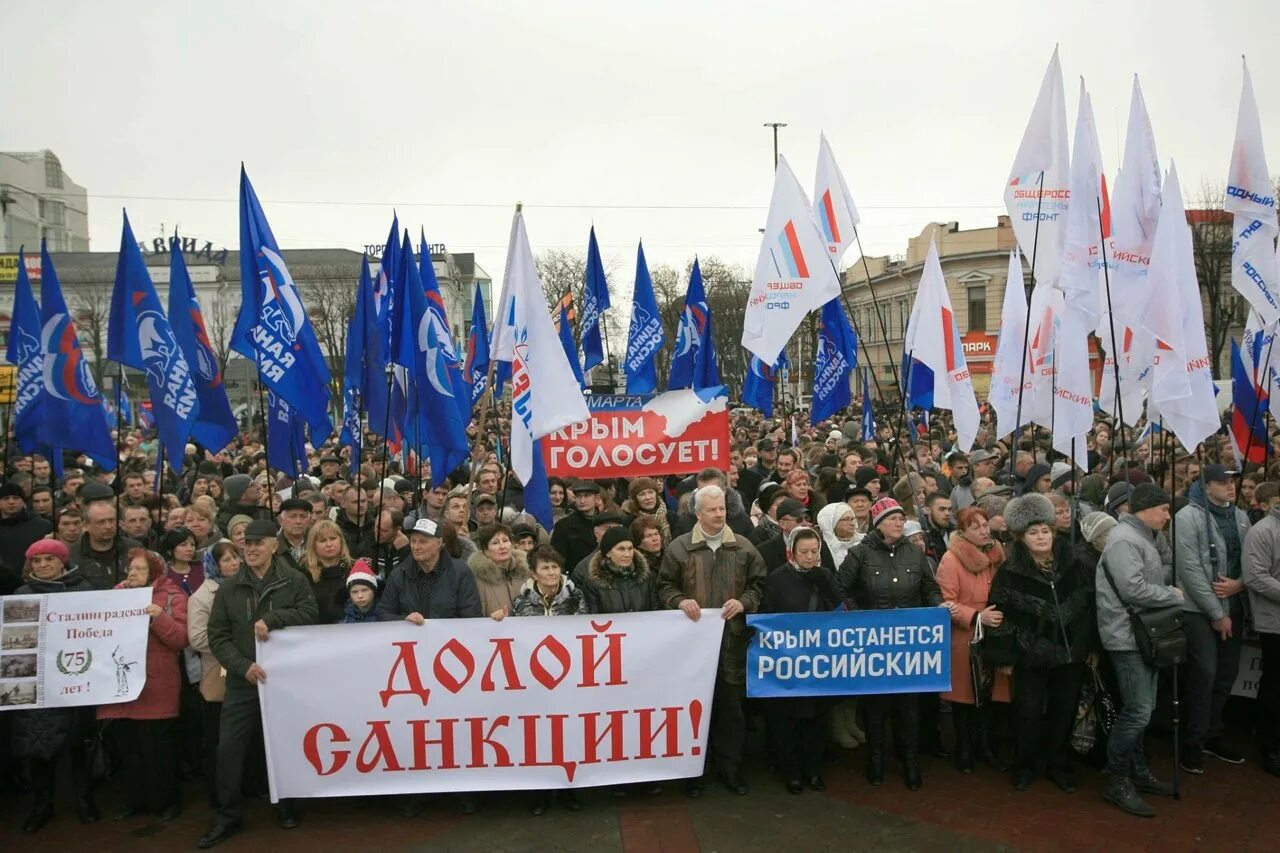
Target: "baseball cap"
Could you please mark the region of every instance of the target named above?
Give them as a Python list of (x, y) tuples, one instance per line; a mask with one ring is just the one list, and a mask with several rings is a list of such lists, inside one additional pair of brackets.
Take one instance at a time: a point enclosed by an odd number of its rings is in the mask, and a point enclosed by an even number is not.
[(800, 519), (804, 518), (808, 516), (808, 510), (802, 502), (792, 498), (785, 498), (779, 505), (776, 514), (779, 519), (785, 516)]
[(249, 523), (246, 528), (244, 534), (244, 541), (251, 542), (276, 537), (278, 529), (275, 523), (271, 521), (263, 519), (257, 519)]
[(435, 521), (428, 518), (418, 518), (407, 532), (411, 535), (418, 534), (439, 538), (439, 528)]
[(1202, 469), (1203, 479), (1207, 482), (1224, 482), (1229, 481), (1235, 478), (1238, 472), (1230, 470), (1224, 465), (1215, 463), (1207, 465)]

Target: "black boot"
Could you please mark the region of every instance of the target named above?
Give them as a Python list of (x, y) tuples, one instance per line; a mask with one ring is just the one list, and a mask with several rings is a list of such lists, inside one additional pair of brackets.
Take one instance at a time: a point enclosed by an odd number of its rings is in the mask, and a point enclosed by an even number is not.
[(952, 703), (952, 717), (956, 735), (955, 746), (953, 754), (956, 768), (961, 772), (967, 774), (972, 773), (974, 769), (973, 747), (974, 737), (974, 718), (976, 714), (975, 706)]
[(32, 808), (22, 827), (24, 833), (36, 833), (53, 818), (53, 802), (55, 787), (55, 762), (32, 758), (30, 762), (31, 788), (33, 796)]
[(877, 713), (868, 709), (866, 716), (866, 724), (867, 744), (866, 779), (872, 786), (881, 786), (884, 781), (884, 766), (885, 732), (886, 719), (884, 713)]

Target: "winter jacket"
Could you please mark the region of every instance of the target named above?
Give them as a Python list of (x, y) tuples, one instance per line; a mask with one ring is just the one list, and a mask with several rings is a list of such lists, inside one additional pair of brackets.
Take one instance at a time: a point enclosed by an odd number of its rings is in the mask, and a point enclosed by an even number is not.
[(353, 559), (373, 556), (375, 549), (374, 515), (372, 509), (366, 511), (364, 519), (358, 524), (350, 520), (344, 512), (340, 510), (336, 513), (335, 522), (341, 531)]
[(597, 551), (590, 559), (585, 570), (576, 572), (573, 579), (583, 595), (589, 613), (600, 613), (646, 612), (661, 609), (657, 593), (656, 574), (644, 554), (637, 550), (630, 571), (625, 571), (609, 563), (604, 555)]
[(243, 677), (256, 659), (254, 624), (261, 619), (271, 631), (290, 627), (315, 624), (317, 619), (317, 606), (308, 578), (287, 566), (282, 559), (274, 558), (259, 586), (247, 564), (220, 585), (210, 612), (208, 631), (209, 645), (215, 657), (228, 673), (228, 689), (250, 687)]
[[(840, 605), (842, 600), (832, 572), (821, 565), (809, 570), (803, 570), (788, 562), (769, 574), (765, 582), (760, 607), (760, 613), (827, 612)], [(821, 697), (796, 696), (767, 699), (769, 711), (803, 719), (811, 719), (832, 704), (831, 700)]]
[(1280, 510), (1272, 510), (1250, 530), (1244, 542), (1243, 555), (1243, 579), (1248, 591), (1254, 629), (1261, 633), (1280, 634)]
[[(14, 758), (36, 758), (47, 759), (59, 757), (78, 732), (79, 708), (46, 708), (23, 711), (10, 711), (12, 747)], [(31, 579), (15, 591), (15, 595), (39, 595), (92, 590), (93, 588), (78, 570), (72, 569), (55, 580), (47, 581)]]
[[(1136, 645), (1125, 605), (1131, 605), (1139, 609), (1181, 604), (1181, 600), (1170, 584), (1173, 569), (1164, 559), (1156, 544), (1159, 534), (1130, 513), (1124, 513), (1110, 533), (1096, 571), (1096, 592), (1098, 628), (1103, 647), (1109, 651), (1137, 651)], [(1115, 595), (1105, 573), (1107, 569), (1123, 599), (1123, 604)]]
[(585, 605), (582, 591), (575, 586), (571, 579), (563, 578), (559, 588), (554, 596), (548, 599), (538, 590), (535, 579), (530, 577), (523, 585), (512, 601), (512, 616), (551, 616), (584, 614), (590, 612)]
[(1228, 557), (1232, 549), (1223, 534), (1222, 525), (1233, 525), (1237, 550), (1244, 541), (1250, 527), (1247, 514), (1233, 505), (1218, 507), (1209, 504), (1202, 482), (1198, 481), (1191, 485), (1188, 494), (1189, 503), (1176, 514), (1177, 535), (1176, 540), (1177, 571), (1176, 584), (1184, 590), (1183, 610), (1204, 614), (1211, 622), (1230, 615), (1230, 599), (1219, 599), (1211, 587), (1219, 575), (1234, 579), (1241, 578), (1241, 563)]
[(941, 604), (941, 594), (924, 552), (904, 537), (891, 545), (885, 542), (879, 529), (874, 529), (857, 545), (850, 549), (837, 574), (838, 584), (845, 598), (853, 601), (858, 609), (875, 610), (937, 606)]
[(516, 596), (520, 593), (526, 581), (532, 577), (525, 552), (513, 548), (510, 566), (506, 570), (502, 569), (481, 550), (474, 554), (467, 560), (467, 566), (474, 575), (481, 602), (482, 612), (487, 615), (511, 605)]
[(302, 573), (311, 584), (318, 611), (316, 624), (335, 624), (343, 620), (345, 606), (348, 600), (346, 584), (346, 579), (352, 565), (344, 561), (334, 566), (321, 568), (319, 581), (313, 580), (310, 572), (303, 568)]
[(343, 614), (337, 621), (342, 624), (356, 624), (373, 623), (378, 621), (377, 614), (377, 604), (376, 600), (367, 610), (360, 610), (353, 601), (348, 600), (343, 610)]
[[(949, 548), (940, 561), (937, 572), (937, 580), (943, 600), (957, 605), (952, 617), (951, 648), (951, 690), (941, 694), (942, 699), (963, 704), (975, 704), (971, 672), (971, 645), (979, 613), (987, 607), (992, 583), (1004, 559), (1004, 551), (997, 542), (985, 552), (957, 533), (951, 537)], [(996, 673), (991, 696), (995, 701), (1010, 702), (1010, 685), (1007, 675)]]
[[(202, 675), (199, 691), (206, 702), (222, 702), (225, 692), (225, 676), (220, 675), (222, 668), (209, 645), (208, 631), (209, 619), (214, 599), (221, 585), (208, 581), (200, 586), (190, 597), (187, 603), (187, 633), (189, 646), (200, 654)], [(216, 671), (219, 675), (210, 675)]]
[(152, 603), (161, 608), (161, 613), (151, 618), (146, 647), (145, 684), (138, 698), (126, 703), (102, 705), (97, 708), (97, 719), (159, 720), (176, 718), (179, 713), (179, 698), (182, 681), (180, 652), (188, 646), (188, 596), (169, 577), (162, 575), (152, 586)]
[(68, 564), (79, 569), (82, 575), (92, 588), (100, 590), (111, 589), (123, 580), (127, 572), (129, 550), (142, 546), (133, 539), (120, 535), (112, 546), (104, 551), (94, 551), (87, 533), (81, 536), (80, 541), (70, 547)]
[(428, 619), (469, 618), (484, 616), (474, 575), (461, 561), (451, 556), (442, 548), (433, 572), (439, 573), (428, 594), (422, 569), (410, 554), (392, 571), (376, 607), (378, 621), (396, 621), (416, 612)]
[(566, 566), (575, 566), (597, 549), (597, 541), (595, 537), (593, 517), (585, 514), (575, 508), (562, 518), (555, 522), (551, 535), (551, 545), (564, 558)]
[(746, 679), (746, 654), (749, 637), (745, 616), (758, 610), (767, 573), (763, 560), (752, 545), (726, 526), (723, 530), (721, 544), (716, 550), (712, 550), (700, 525), (696, 525), (691, 532), (676, 537), (669, 545), (660, 568), (657, 589), (659, 598), (665, 607), (675, 609), (685, 600), (695, 600), (702, 608), (718, 608), (731, 599), (736, 599), (743, 605), (744, 613), (728, 620), (722, 637), (718, 678), (729, 684), (744, 684)]
[(1074, 557), (1069, 541), (1056, 535), (1053, 543), (1052, 572), (1046, 575), (1021, 543), (1015, 542), (1004, 563), (992, 580), (988, 603), (1001, 612), (1005, 620), (1000, 627), (986, 629), (983, 654), (988, 665), (1045, 668), (1082, 662), (1095, 647), (1093, 579)]
[(33, 514), (25, 508), (11, 517), (0, 519), (0, 595), (12, 594), (22, 584), (22, 573), (25, 563), (25, 554), (30, 545), (53, 531), (53, 525), (47, 520)]

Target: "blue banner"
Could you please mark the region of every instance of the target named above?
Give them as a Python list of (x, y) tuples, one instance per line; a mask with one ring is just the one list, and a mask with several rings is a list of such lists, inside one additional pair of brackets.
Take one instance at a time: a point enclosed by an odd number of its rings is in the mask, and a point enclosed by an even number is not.
[(748, 697), (827, 696), (928, 692), (943, 692), (951, 689), (950, 646), (950, 613), (944, 607), (886, 610), (764, 614), (748, 615), (747, 623), (756, 630), (747, 652), (747, 693)]

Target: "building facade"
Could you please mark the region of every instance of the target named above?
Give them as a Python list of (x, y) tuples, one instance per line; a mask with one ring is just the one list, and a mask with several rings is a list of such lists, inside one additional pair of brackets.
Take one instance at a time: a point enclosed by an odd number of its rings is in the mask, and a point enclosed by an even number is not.
[[(13, 253), (25, 244), (28, 251), (39, 252), (41, 240), (46, 240), (50, 251), (84, 252), (89, 250), (88, 208), (86, 190), (71, 180), (64, 172), (60, 161), (52, 151), (45, 150), (36, 152), (0, 152), (0, 252)], [(0, 282), (11, 280), (12, 269), (0, 268)]]
[[(873, 395), (878, 382), (881, 396), (896, 397), (895, 374), (901, 369), (905, 333), (931, 240), (935, 242), (966, 359), (980, 403), (986, 399), (999, 335), (1007, 333), (1023, 335), (1024, 329), (1006, 330), (998, 328), (1008, 274), (1009, 253), (1017, 243), (1008, 216), (1000, 215), (995, 227), (961, 230), (957, 222), (928, 224), (917, 237), (910, 238), (905, 255), (869, 257), (844, 271), (842, 282), (860, 342), (860, 364), (873, 370)], [(1090, 342), (1090, 360), (1096, 384), (1102, 364), (1095, 341)], [(1030, 270), (1024, 256), (1025, 283), (1030, 284)]]

